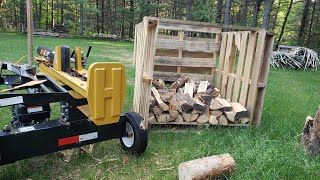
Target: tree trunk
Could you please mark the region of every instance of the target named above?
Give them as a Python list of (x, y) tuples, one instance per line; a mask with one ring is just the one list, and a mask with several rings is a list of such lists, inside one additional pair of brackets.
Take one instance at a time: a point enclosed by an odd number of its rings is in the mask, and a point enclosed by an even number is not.
[(191, 12), (191, 8), (192, 4), (191, 0), (186, 0), (186, 20), (191, 20), (192, 19)]
[(273, 1), (275, 0), (265, 0), (264, 14), (263, 19), (262, 28), (266, 29), (266, 31), (269, 27), (270, 14), (272, 10)]
[(306, 45), (308, 48), (309, 46), (311, 36), (312, 28), (314, 20), (314, 16), (316, 4), (316, 0), (315, 0), (313, 4), (312, 14), (311, 17), (309, 29), (308, 33), (308, 37)]
[(305, 4), (303, 12), (301, 19), (301, 22), (298, 35), (298, 44), (302, 46), (304, 43), (303, 37), (305, 28), (307, 23), (307, 18), (309, 9), (310, 1), (311, 0), (305, 0)]
[(54, 24), (54, 0), (51, 0), (51, 30), (53, 28)]
[(60, 17), (61, 15), (60, 20), (60, 24), (63, 25), (64, 23), (64, 0), (61, 0), (61, 6), (60, 13), (61, 11)]
[(125, 37), (125, 13), (124, 8), (125, 10), (126, 6), (125, 0), (122, 0), (123, 9), (122, 14), (122, 18), (121, 33), (121, 39), (124, 39)]
[(104, 23), (105, 21), (105, 1), (103, 0), (101, 2), (101, 17), (102, 15), (101, 24), (101, 33), (105, 33)]
[(252, 26), (255, 27), (259, 26), (258, 25), (258, 18), (260, 10), (260, 8), (262, 0), (256, 0), (256, 2), (254, 8), (253, 22)]
[[(99, 23), (100, 21), (99, 13), (96, 13), (96, 31), (99, 35), (100, 31)], [(96, 7), (98, 11), (99, 9), (99, 0), (96, 0)]]
[(26, 13), (26, 7), (25, 0), (20, 0), (20, 22), (21, 30), (24, 34), (26, 31), (26, 19), (25, 21)]
[(223, 0), (218, 0), (217, 7), (217, 13), (215, 22), (217, 23), (221, 23), (222, 13), (223, 4)]
[(278, 4), (277, 8), (273, 22), (272, 27), (271, 29), (274, 30), (277, 24), (277, 20), (280, 8), (281, 4), (281, 0), (278, 0)]
[(230, 16), (231, 6), (232, 0), (226, 0), (225, 7), (225, 12), (224, 21), (224, 25), (229, 25), (230, 23)]
[(276, 45), (275, 48), (276, 49), (278, 49), (281, 39), (283, 35), (287, 20), (291, 10), (293, 2), (293, 0), (290, 0), (290, 3), (286, 14), (285, 19), (283, 23), (281, 31)]
[(134, 4), (133, 0), (128, 1), (130, 2), (130, 20), (129, 27), (130, 25), (129, 30), (129, 38), (132, 39), (134, 38), (134, 18), (135, 14), (134, 9)]
[(38, 28), (41, 29), (41, 25), (42, 13), (42, 0), (40, 0), (39, 3), (39, 9), (38, 22)]
[(239, 23), (243, 26), (247, 26), (247, 20), (248, 6), (248, 0), (245, 0), (244, 3), (244, 5), (242, 5), (241, 12), (240, 22), (242, 23)]
[(84, 19), (83, 15), (84, 17), (83, 7), (84, 3), (82, 2), (80, 2), (80, 11), (79, 9), (80, 13), (80, 25), (79, 34), (82, 38), (83, 34), (83, 23)]
[(48, 0), (46, 0), (46, 30), (50, 29), (49, 28), (48, 25), (49, 27), (49, 13), (48, 15), (49, 11), (49, 4)]
[(16, 29), (18, 25), (17, 24), (17, 18), (18, 20), (17, 15), (16, 4), (16, 0), (13, 1), (14, 5), (14, 26)]

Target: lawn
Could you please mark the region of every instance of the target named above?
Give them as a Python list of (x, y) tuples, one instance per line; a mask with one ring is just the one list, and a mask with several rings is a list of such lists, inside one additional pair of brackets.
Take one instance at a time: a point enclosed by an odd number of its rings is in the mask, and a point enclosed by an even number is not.
[[(232, 128), (212, 127), (190, 128), (176, 128), (170, 127), (164, 128), (154, 127), (149, 130), (149, 139), (147, 151), (141, 156), (127, 154), (121, 150), (119, 140), (113, 140), (96, 144), (92, 155), (103, 162), (100, 164), (88, 155), (75, 153), (69, 163), (63, 161), (60, 154), (56, 153), (24, 160), (8, 165), (0, 167), (0, 179), (177, 179), (177, 168), (179, 163), (196, 158), (217, 154), (230, 153), (237, 162), (237, 170), (228, 178), (235, 179), (318, 179), (320, 175), (320, 156), (310, 156), (304, 149), (299, 146), (299, 138), (307, 115), (314, 115), (320, 103), (319, 95), (320, 71), (271, 70), (267, 90), (261, 126), (257, 128)], [(134, 68), (132, 64), (133, 44), (128, 42), (115, 42), (74, 38), (48, 38), (34, 37), (34, 47), (41, 46), (53, 47), (57, 45), (79, 46), (85, 49), (91, 44), (93, 49), (89, 62), (100, 61), (118, 61), (126, 64), (127, 72), (128, 93), (124, 111), (132, 111), (132, 105), (134, 74)], [(11, 61), (16, 61), (27, 53), (26, 36), (8, 33), (0, 33), (0, 60)], [(0, 111), (2, 117), (0, 123), (1, 127), (10, 121), (10, 115), (6, 109)], [(123, 157), (128, 157), (130, 161), (123, 161)]]

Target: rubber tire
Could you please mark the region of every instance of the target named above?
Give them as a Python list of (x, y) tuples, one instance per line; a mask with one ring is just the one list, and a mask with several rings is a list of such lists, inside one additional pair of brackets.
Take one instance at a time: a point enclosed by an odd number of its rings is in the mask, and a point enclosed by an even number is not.
[(147, 146), (148, 138), (147, 130), (140, 127), (140, 125), (142, 118), (138, 113), (132, 112), (128, 112), (130, 113), (126, 113), (127, 119), (126, 117), (126, 122), (128, 122), (131, 126), (133, 130), (134, 136), (134, 141), (132, 146), (131, 147), (127, 147), (123, 142), (121, 137), (120, 139), (120, 142), (122, 147), (124, 151), (127, 151), (133, 154), (141, 154), (145, 151)]

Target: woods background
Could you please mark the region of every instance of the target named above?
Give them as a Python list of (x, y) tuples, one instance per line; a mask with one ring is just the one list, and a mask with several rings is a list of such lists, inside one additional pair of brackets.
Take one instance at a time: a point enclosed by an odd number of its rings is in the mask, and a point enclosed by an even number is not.
[[(151, 16), (199, 21), (243, 26), (260, 27), (276, 32), (276, 40), (281, 44), (304, 46), (318, 50), (320, 50), (320, 0), (33, 0), (34, 27), (36, 31), (50, 31), (55, 24), (63, 24), (68, 28), (70, 34), (76, 34), (82, 36), (96, 36), (101, 33), (112, 35), (116, 35), (122, 39), (134, 38), (134, 25), (142, 20), (143, 16)], [(26, 31), (26, 0), (0, 0), (0, 31)]]

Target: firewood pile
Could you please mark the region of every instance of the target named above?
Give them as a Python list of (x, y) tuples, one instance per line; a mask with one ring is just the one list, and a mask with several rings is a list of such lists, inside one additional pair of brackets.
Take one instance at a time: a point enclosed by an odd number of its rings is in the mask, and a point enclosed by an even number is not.
[(53, 27), (52, 32), (55, 33), (60, 33), (64, 34), (68, 33), (68, 28), (67, 30), (66, 26), (57, 24)]
[(310, 49), (302, 47), (298, 47), (288, 52), (278, 51), (273, 52), (271, 63), (272, 67), (276, 68), (280, 68), (301, 69), (305, 69), (303, 70), (310, 69), (317, 69), (320, 64), (320, 60), (319, 60), (317, 52), (314, 51)]
[(150, 103), (149, 124), (163, 124), (171, 122), (176, 122), (176, 124), (208, 124), (216, 125), (220, 124), (225, 126), (233, 124), (244, 125), (249, 123), (249, 119), (247, 116), (247, 109), (240, 104), (235, 102), (229, 102), (228, 100), (221, 98), (219, 89), (218, 89), (207, 81), (201, 81), (195, 82), (187, 76), (183, 76), (175, 82), (169, 85), (162, 80), (153, 80), (153, 86), (151, 89)]

